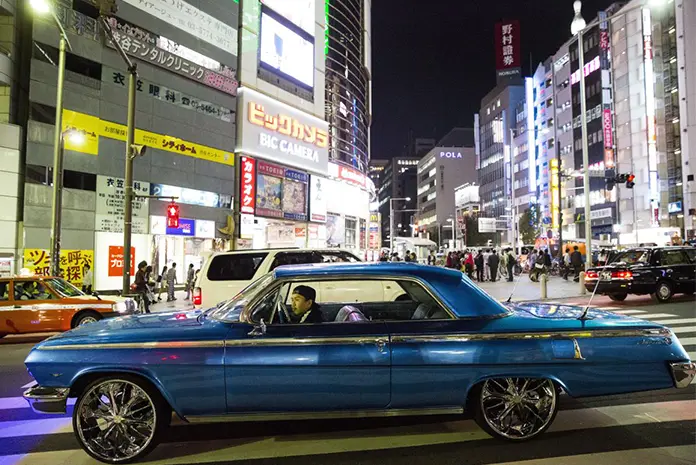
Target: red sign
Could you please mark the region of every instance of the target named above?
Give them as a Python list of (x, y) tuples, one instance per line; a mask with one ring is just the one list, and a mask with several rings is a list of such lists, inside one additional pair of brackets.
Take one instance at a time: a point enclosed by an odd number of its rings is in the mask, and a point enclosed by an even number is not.
[(512, 69), (521, 67), (520, 52), (520, 32), (519, 21), (513, 20), (509, 21), (496, 23), (495, 28), (496, 60), (496, 70), (502, 70)]
[(606, 148), (612, 148), (613, 144), (612, 125), (612, 119), (611, 110), (606, 107), (603, 111), (603, 124), (604, 146)]
[[(122, 246), (109, 246), (108, 276), (112, 277), (123, 276), (124, 268), (124, 252)], [(132, 277), (135, 273), (135, 248), (131, 246), (130, 263), (131, 261), (130, 270), (130, 274)]]
[(356, 170), (343, 166), (339, 166), (338, 177), (340, 179), (364, 187), (366, 182), (366, 178), (365, 175)]
[(248, 157), (241, 157), (240, 202), (240, 209), (242, 213), (253, 214), (255, 210), (256, 186), (255, 168), (256, 164), (256, 160)]

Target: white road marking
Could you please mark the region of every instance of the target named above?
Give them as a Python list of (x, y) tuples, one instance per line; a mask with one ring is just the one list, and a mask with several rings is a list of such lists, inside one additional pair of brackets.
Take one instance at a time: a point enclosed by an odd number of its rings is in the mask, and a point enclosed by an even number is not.
[(666, 320), (658, 319), (653, 319), (652, 321), (663, 325), (668, 326), (672, 324), (695, 323), (696, 323), (696, 318), (683, 318), (679, 319), (664, 319)]
[(686, 338), (678, 338), (682, 346), (692, 345), (696, 345), (696, 337), (690, 337)]
[(589, 463), (609, 464), (610, 463), (632, 463), (644, 465), (682, 464), (685, 465), (693, 464), (693, 445), (685, 446), (671, 446), (667, 447), (638, 449), (627, 450), (564, 456), (561, 461), (558, 457), (501, 463), (497, 465), (556, 465), (559, 463), (566, 465), (581, 465)]
[(630, 309), (626, 309), (628, 310), (616, 310), (612, 312), (614, 313), (628, 315), (636, 314), (647, 313), (646, 311), (640, 310)]
[(675, 334), (684, 333), (696, 332), (696, 326), (689, 326), (687, 327), (680, 327), (670, 328)]

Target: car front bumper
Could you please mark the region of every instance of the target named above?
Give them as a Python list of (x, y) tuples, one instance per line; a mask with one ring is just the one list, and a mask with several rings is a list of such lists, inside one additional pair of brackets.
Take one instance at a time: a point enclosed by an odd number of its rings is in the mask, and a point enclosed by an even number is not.
[(688, 387), (696, 376), (696, 363), (692, 362), (678, 362), (669, 364), (674, 382), (676, 388), (684, 388)]
[(23, 393), (23, 397), (27, 400), (33, 411), (37, 413), (58, 414), (65, 414), (67, 410), (67, 402), (70, 389), (66, 388), (43, 387), (35, 384)]

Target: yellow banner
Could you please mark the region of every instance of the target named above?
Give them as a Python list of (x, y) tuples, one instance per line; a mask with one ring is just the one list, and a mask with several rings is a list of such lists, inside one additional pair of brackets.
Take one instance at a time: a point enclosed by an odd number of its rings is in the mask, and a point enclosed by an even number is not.
[[(67, 137), (64, 144), (66, 149), (98, 156), (99, 138), (101, 136), (122, 141), (126, 141), (127, 126), (108, 121), (89, 115), (69, 110), (63, 110), (63, 130), (72, 129), (85, 133), (85, 143), (77, 144)], [(183, 140), (172, 136), (157, 134), (152, 132), (136, 129), (135, 134), (135, 144), (141, 145), (170, 152), (231, 166), (234, 166), (234, 154), (229, 152)]]
[[(60, 264), (62, 277), (77, 287), (81, 289), (84, 270), (84, 265), (88, 265), (93, 268), (94, 254), (93, 250), (60, 250)], [(24, 249), (24, 263), (23, 267), (28, 269), (33, 273), (39, 275), (46, 276), (50, 275), (50, 258), (49, 251), (44, 249)]]

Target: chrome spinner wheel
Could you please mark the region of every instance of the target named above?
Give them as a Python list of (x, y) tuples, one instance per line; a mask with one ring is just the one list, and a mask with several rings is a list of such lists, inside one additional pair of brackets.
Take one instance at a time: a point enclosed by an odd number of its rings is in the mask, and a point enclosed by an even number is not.
[(477, 416), (477, 423), (493, 436), (508, 440), (519, 441), (531, 439), (546, 430), (552, 422), (557, 411), (557, 389), (551, 380), (540, 378), (509, 378), (486, 379), (481, 388)]
[(73, 414), (73, 425), (78, 439), (85, 450), (96, 459), (108, 463), (124, 463), (132, 461), (146, 454), (155, 444), (154, 440), (158, 431), (158, 404), (148, 390), (131, 380), (116, 378), (105, 378), (90, 385), (79, 398)]

